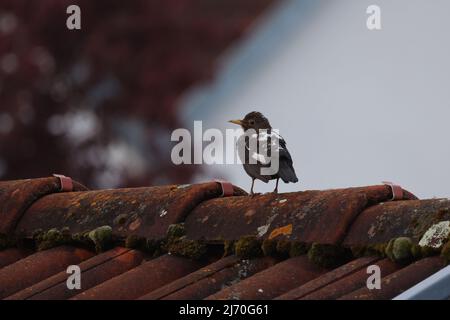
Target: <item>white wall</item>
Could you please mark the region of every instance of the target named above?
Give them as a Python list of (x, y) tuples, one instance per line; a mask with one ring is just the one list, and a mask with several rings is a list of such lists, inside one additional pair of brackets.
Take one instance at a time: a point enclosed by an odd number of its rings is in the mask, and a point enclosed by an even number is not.
[[(223, 129), (234, 126), (226, 120), (242, 117), (249, 111), (256, 110), (263, 112), (271, 121), (273, 127), (278, 128), (288, 144), (300, 182), (296, 184), (280, 185), (280, 192), (377, 184), (383, 180), (395, 181), (420, 197), (450, 196), (450, 55), (450, 0), (388, 0), (384, 1), (346, 0), (316, 1), (288, 1), (269, 15), (242, 44), (238, 45), (224, 60), (216, 82), (210, 86), (195, 90), (184, 100), (185, 117), (187, 125), (194, 120), (204, 120), (203, 126)], [(201, 179), (223, 176), (248, 190), (251, 182), (240, 165), (212, 166)], [(369, 31), (366, 27), (366, 7), (371, 4), (380, 5), (382, 13), (382, 31)], [(255, 191), (271, 191), (275, 185), (257, 182)]]

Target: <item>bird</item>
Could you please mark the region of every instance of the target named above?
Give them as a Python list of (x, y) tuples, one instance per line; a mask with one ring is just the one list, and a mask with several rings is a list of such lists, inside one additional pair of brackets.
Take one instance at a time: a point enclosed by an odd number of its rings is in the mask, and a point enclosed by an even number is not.
[[(280, 177), (286, 183), (290, 182), (294, 183), (299, 182), (294, 169), (292, 157), (287, 149), (285, 140), (272, 128), (267, 118), (261, 113), (256, 111), (252, 111), (245, 116), (243, 120), (229, 120), (230, 123), (240, 125), (244, 132), (239, 138), (237, 142), (238, 152), (239, 157), (243, 165), (245, 171), (252, 179), (250, 195), (254, 195), (253, 191), (255, 178), (267, 183), (271, 180), (276, 179), (276, 185), (273, 192), (278, 194), (278, 185)], [(261, 169), (265, 167), (270, 167), (271, 162), (269, 150), (274, 141), (278, 141), (277, 148), (279, 159), (279, 163), (278, 172), (266, 175), (261, 173)], [(251, 146), (256, 146), (257, 150), (252, 150)], [(253, 163), (249, 162), (250, 157), (254, 159)], [(259, 149), (261, 146), (264, 150)], [(266, 153), (260, 152), (265, 150)]]

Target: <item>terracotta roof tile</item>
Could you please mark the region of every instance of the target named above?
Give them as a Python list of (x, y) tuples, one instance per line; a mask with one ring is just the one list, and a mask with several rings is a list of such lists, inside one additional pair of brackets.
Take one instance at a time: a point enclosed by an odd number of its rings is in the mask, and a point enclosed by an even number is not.
[(370, 300), (381, 299), (391, 299), (439, 270), (445, 266), (443, 260), (439, 257), (430, 257), (418, 261), (396, 272), (390, 274), (382, 279), (380, 290), (370, 290), (365, 286), (357, 290), (345, 295), (340, 298), (344, 300), (351, 299), (351, 300), (358, 299)]
[[(355, 272), (320, 289), (302, 297), (299, 299), (306, 300), (336, 299), (346, 294), (351, 292), (364, 286), (365, 287), (368, 276), (366, 268), (363, 268)], [(385, 276), (401, 268), (400, 266), (393, 262), (387, 259), (384, 259), (373, 264), (376, 265), (380, 268), (381, 276)]]
[[(206, 239), (210, 240), (223, 239), (238, 239), (243, 236), (251, 234), (256, 234), (265, 239), (285, 233), (290, 234), (290, 239), (310, 243), (315, 242), (336, 244), (343, 240), (350, 225), (361, 212), (370, 205), (390, 199), (392, 195), (390, 188), (385, 185), (362, 188), (354, 188), (320, 191), (310, 191), (280, 194), (270, 193), (250, 198), (246, 197), (235, 197), (228, 199), (222, 198), (206, 201), (197, 206), (186, 219), (187, 236), (193, 239)], [(231, 218), (236, 224), (226, 223)], [(405, 197), (412, 197), (409, 193)]]
[(31, 253), (29, 252), (31, 251), (15, 248), (9, 248), (11, 249), (6, 249), (2, 251), (0, 251), (0, 269), (19, 260), (24, 258)]
[(367, 245), (386, 242), (393, 238), (400, 237), (409, 237), (417, 243), (430, 226), (437, 222), (450, 220), (450, 200), (446, 199), (429, 199), (431, 200), (397, 201), (377, 204), (361, 213), (354, 222), (345, 239), (344, 244), (349, 246), (360, 245), (360, 244)]
[[(2, 203), (0, 210), (0, 234), (8, 234), (15, 228), (27, 208), (38, 199), (46, 195), (59, 191), (61, 187), (59, 178), (54, 177), (45, 178), (9, 181), (0, 181), (0, 203)], [(83, 190), (86, 188), (80, 184), (75, 182), (74, 185), (74, 190)]]
[[(234, 187), (234, 196), (222, 197), (221, 185), (215, 182), (191, 185), (89, 191), (80, 186), (77, 192), (61, 192), (56, 178), (0, 182), (0, 298), (7, 299), (285, 299), (390, 299), (442, 268), (446, 258), (443, 247), (432, 249), (416, 245), (435, 223), (450, 221), (449, 201), (445, 199), (418, 200), (404, 189), (402, 200), (392, 201), (391, 188), (384, 185), (321, 191), (307, 191), (283, 194), (266, 194), (249, 198), (239, 187)], [(382, 278), (382, 290), (370, 290), (366, 288), (367, 265), (380, 265)], [(66, 285), (68, 265), (77, 264), (81, 269), (82, 289), (70, 291)], [(446, 240), (448, 230), (443, 226), (434, 236)], [(436, 257), (441, 251), (445, 258)]]
[[(219, 183), (212, 182), (195, 185), (172, 185), (160, 187), (91, 191), (67, 193), (57, 193), (41, 198), (32, 205), (23, 216), (16, 229), (16, 233), (25, 236), (31, 236), (38, 229), (48, 230), (63, 221), (65, 227), (69, 227), (72, 232), (82, 232), (86, 230), (91, 230), (104, 225), (112, 226), (114, 231), (117, 235), (124, 236), (131, 234), (159, 239), (165, 236), (169, 225), (182, 222), (187, 214), (199, 203), (205, 200), (220, 196), (222, 190)], [(235, 188), (236, 194), (245, 194), (241, 189)]]
[(326, 270), (313, 265), (306, 256), (299, 256), (279, 263), (274, 266), (262, 271), (251, 277), (224, 289), (206, 298), (207, 299), (243, 300), (262, 299), (272, 299), (324, 273)]
[(36, 253), (0, 269), (0, 298), (4, 298), (35, 284), (63, 270), (66, 270), (67, 266), (78, 264), (94, 255), (93, 253), (84, 249), (62, 246), (48, 250)]
[(165, 255), (144, 263), (137, 267), (83, 292), (72, 298), (76, 300), (97, 299), (105, 300), (112, 299), (135, 299), (140, 297), (196, 270), (202, 266), (201, 262), (191, 260), (185, 258)]
[(292, 300), (299, 299), (323, 288), (334, 282), (344, 278), (366, 267), (371, 264), (375, 263), (381, 259), (377, 257), (364, 257), (362, 258), (356, 259), (350, 262), (320, 276), (308, 282), (301, 286), (289, 291), (275, 299), (280, 300)]
[[(95, 256), (78, 264), (82, 273), (82, 289), (85, 290), (89, 289), (129, 270), (139, 265), (143, 260), (145, 255), (141, 252), (134, 250), (118, 247)], [(10, 299), (17, 299), (21, 300), (28, 299), (34, 300), (57, 299), (67, 299), (77, 294), (77, 290), (67, 290), (66, 280), (68, 275), (65, 270), (19, 292), (7, 298)]]
[(160, 299), (169, 300), (184, 299), (188, 300), (197, 299), (202, 299), (221, 290), (225, 286), (238, 282), (255, 274), (275, 264), (276, 260), (270, 257), (266, 257), (252, 260), (241, 260), (235, 256), (228, 256), (212, 264), (198, 270), (165, 286), (151, 292), (139, 299), (155, 300)]

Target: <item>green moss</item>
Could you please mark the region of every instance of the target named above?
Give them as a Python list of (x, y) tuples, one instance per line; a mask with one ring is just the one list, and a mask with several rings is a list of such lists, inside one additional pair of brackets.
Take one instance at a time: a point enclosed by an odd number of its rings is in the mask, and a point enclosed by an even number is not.
[(45, 232), (41, 229), (38, 229), (34, 230), (32, 234), (32, 238), (35, 239), (42, 235)]
[(367, 247), (361, 246), (355, 246), (350, 248), (351, 252), (352, 251), (353, 256), (358, 257), (365, 256), (366, 254)]
[(295, 242), (292, 242), (290, 247), (289, 254), (290, 257), (294, 257), (306, 254), (308, 252), (309, 248), (309, 246), (305, 243), (297, 241), (293, 241)]
[(33, 239), (35, 242), (38, 251), (46, 250), (52, 248), (65, 244), (70, 244), (72, 240), (70, 233), (66, 228), (63, 232), (53, 228), (45, 232), (40, 230), (36, 230), (33, 234)]
[(449, 264), (450, 262), (450, 241), (449, 241), (442, 247), (441, 252), (441, 256), (444, 260), (446, 264)]
[(63, 227), (61, 230), (62, 237), (63, 236), (67, 238), (72, 238), (70, 230), (68, 227)]
[(226, 240), (222, 243), (224, 243), (224, 250), (223, 257), (233, 254), (234, 254), (234, 248), (235, 242), (230, 240)]
[(261, 256), (263, 253), (261, 247), (260, 241), (254, 236), (244, 236), (235, 243), (235, 252), (237, 256), (243, 259), (253, 258), (254, 257)]
[(352, 254), (351, 250), (343, 247), (331, 244), (323, 244), (313, 243), (311, 247), (308, 252), (308, 257), (311, 262), (319, 266), (327, 268), (331, 268), (336, 267), (348, 261), (352, 258)]
[(207, 246), (203, 242), (194, 240), (189, 240), (184, 237), (182, 237), (169, 242), (167, 246), (167, 250), (169, 253), (193, 259), (199, 259), (204, 256), (207, 251)]
[(385, 248), (385, 253), (386, 257), (393, 261), (395, 261), (395, 260), (392, 253), (393, 249), (393, 244), (395, 240), (396, 239), (391, 239), (387, 244)]
[(74, 233), (72, 236), (72, 240), (78, 243), (86, 243), (88, 240), (88, 238), (83, 235), (85, 234), (81, 233)]
[(412, 240), (410, 238), (406, 237), (400, 237), (396, 239), (395, 240), (393, 244), (392, 253), (396, 261), (406, 261), (411, 260), (412, 256), (412, 251), (411, 251), (413, 244)]
[(398, 262), (409, 262), (413, 259), (414, 255), (419, 254), (416, 252), (413, 253), (413, 243), (411, 239), (407, 237), (400, 237), (398, 238), (391, 239), (385, 249), (385, 253), (387, 257), (393, 261)]
[(162, 251), (161, 248), (162, 244), (161, 241), (156, 240), (152, 239), (146, 239), (145, 242), (145, 251), (154, 256), (160, 255)]
[(272, 256), (276, 255), (277, 247), (277, 241), (272, 239), (265, 239), (262, 243), (261, 247), (262, 251), (265, 256)]
[(169, 225), (167, 232), (167, 237), (169, 240), (172, 239), (179, 238), (185, 235), (185, 230), (184, 223), (178, 223), (180, 224), (175, 224)]
[(95, 229), (89, 232), (88, 235), (89, 239), (95, 244), (95, 248), (97, 252), (100, 252), (104, 250), (112, 239), (112, 229), (111, 227), (106, 225), (107, 226), (102, 226)]
[(291, 242), (285, 239), (282, 239), (278, 240), (276, 248), (277, 250), (277, 254), (282, 257), (288, 257), (291, 247)]
[(385, 243), (377, 243), (379, 244), (374, 244), (374, 245), (369, 247), (369, 253), (373, 253), (372, 252), (377, 255), (379, 255), (383, 257), (385, 257), (385, 250), (387, 246), (387, 244)]
[(411, 248), (411, 253), (414, 260), (418, 260), (422, 258), (422, 252), (421, 247), (417, 244), (413, 244)]

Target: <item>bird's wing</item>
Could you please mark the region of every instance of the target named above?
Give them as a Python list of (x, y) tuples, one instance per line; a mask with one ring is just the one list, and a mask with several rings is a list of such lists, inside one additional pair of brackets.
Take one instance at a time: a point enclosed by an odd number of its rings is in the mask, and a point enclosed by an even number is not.
[(279, 153), (280, 160), (284, 158), (290, 164), (292, 164), (292, 159), (290, 154), (286, 147), (286, 143), (283, 137), (274, 130), (270, 131), (271, 132), (263, 131), (259, 132), (259, 134), (253, 134), (249, 136), (249, 139), (257, 139), (256, 144), (252, 143), (257, 146), (256, 150), (252, 150), (252, 144), (245, 140), (245, 135), (243, 135), (238, 139), (237, 144), (239, 152), (239, 156), (242, 162), (245, 162), (245, 156), (242, 151), (247, 152), (252, 159), (258, 163), (265, 165), (269, 165), (271, 161), (271, 157), (269, 155), (271, 150)]
[(282, 137), (279, 141), (280, 146), (279, 153), (280, 166), (279, 167), (278, 175), (285, 183), (294, 182), (294, 183), (299, 181), (296, 175), (295, 170), (293, 166), (293, 161), (291, 156), (286, 146), (286, 142), (285, 141)]

